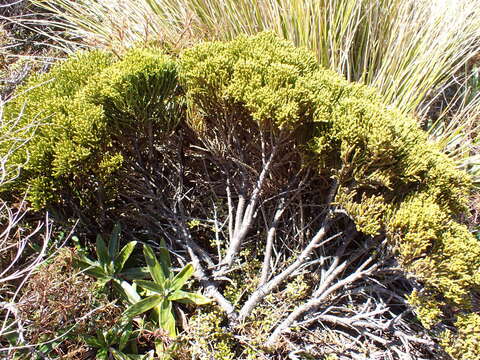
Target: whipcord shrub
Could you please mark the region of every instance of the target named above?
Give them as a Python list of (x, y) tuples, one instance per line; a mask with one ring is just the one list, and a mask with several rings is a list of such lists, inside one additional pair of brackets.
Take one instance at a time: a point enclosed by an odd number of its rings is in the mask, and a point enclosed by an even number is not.
[[(16, 182), (2, 190), (6, 197), (25, 190), (36, 209), (47, 207), (71, 216), (96, 216), (97, 223), (111, 217), (166, 238), (170, 247), (189, 257), (196, 267), (196, 278), (224, 312), (230, 333), (248, 337), (259, 318), (268, 324), (253, 344), (259, 348), (274, 347), (293, 325), (330, 324), (342, 337), (354, 333), (395, 355), (434, 351), (429, 341), (415, 337), (415, 323), (403, 318), (409, 307), (404, 303), (400, 315), (391, 298), (407, 299), (427, 332), (420, 330), (425, 338), (433, 336), (454, 359), (477, 359), (480, 352), (480, 318), (478, 306), (480, 283), (480, 243), (458, 219), (467, 209), (470, 179), (428, 139), (415, 120), (384, 104), (374, 89), (348, 82), (334, 72), (321, 68), (312, 54), (268, 33), (252, 37), (242, 37), (230, 42), (203, 43), (183, 52), (178, 58), (169, 57), (156, 48), (129, 50), (120, 60), (98, 51), (80, 54), (55, 67), (50, 73), (32, 78), (21, 90), (32, 89), (10, 103), (5, 113), (12, 118), (22, 113), (22, 124), (43, 118), (31, 141), (11, 159), (20, 168)], [(288, 283), (305, 277), (304, 294), (284, 307), (274, 300), (285, 299)], [(360, 309), (355, 322), (347, 317), (352, 308)], [(392, 336), (403, 339), (397, 343), (388, 342)], [(236, 295), (229, 284), (240, 286)]]

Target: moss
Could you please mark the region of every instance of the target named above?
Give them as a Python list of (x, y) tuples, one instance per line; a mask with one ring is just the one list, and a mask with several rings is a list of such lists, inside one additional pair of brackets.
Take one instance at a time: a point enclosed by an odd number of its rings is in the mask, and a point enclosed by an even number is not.
[(224, 314), (216, 308), (208, 312), (198, 312), (189, 319), (189, 327), (187, 336), (188, 342), (193, 344), (187, 347), (191, 353), (192, 358), (203, 360), (217, 359), (220, 360), (231, 360), (236, 359), (235, 346), (235, 342), (232, 333), (222, 327), (222, 322), (225, 322)]

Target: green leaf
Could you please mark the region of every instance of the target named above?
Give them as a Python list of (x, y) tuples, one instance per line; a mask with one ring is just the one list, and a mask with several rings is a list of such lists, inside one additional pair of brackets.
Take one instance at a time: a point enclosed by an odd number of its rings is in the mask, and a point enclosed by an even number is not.
[(112, 354), (115, 360), (130, 360), (130, 357), (127, 355), (111, 347), (109, 349), (111, 354)]
[(91, 347), (100, 348), (102, 347), (102, 345), (98, 340), (96, 337), (90, 336), (84, 336), (82, 337), (85, 343)]
[(88, 268), (82, 272), (90, 276), (94, 277), (99, 280), (102, 280), (107, 281), (110, 279), (108, 275), (104, 270), (104, 269), (99, 266), (96, 266)]
[(186, 282), (193, 274), (195, 270), (192, 264), (187, 264), (174, 278), (172, 281), (172, 288), (173, 290), (177, 290), (181, 289)]
[(118, 328), (114, 328), (116, 327), (112, 328), (106, 332), (105, 339), (106, 345), (109, 346), (116, 343), (118, 339), (117, 340), (118, 334)]
[(108, 349), (106, 348), (102, 348), (97, 351), (96, 358), (98, 360), (108, 360)]
[(112, 279), (112, 278), (108, 276), (106, 277), (105, 277), (97, 279), (97, 282), (98, 286), (103, 287), (105, 287)]
[(139, 267), (135, 268), (130, 268), (125, 270), (120, 273), (116, 274), (119, 278), (131, 280), (142, 279), (146, 278), (149, 274), (149, 271), (147, 267)]
[(121, 230), (121, 228), (119, 224), (115, 224), (111, 234), (109, 244), (108, 251), (110, 258), (110, 259), (114, 259), (116, 256), (119, 250), (119, 237)]
[(157, 307), (159, 315), (159, 326), (168, 332), (169, 336), (174, 337), (176, 336), (175, 319), (172, 308), (172, 302), (166, 299), (164, 299)]
[(106, 340), (104, 332), (99, 329), (97, 329), (96, 332), (97, 336), (97, 340), (98, 340), (102, 347), (108, 347), (107, 338)]
[(134, 304), (141, 300), (140, 296), (132, 285), (126, 281), (123, 281), (116, 279), (113, 282), (115, 289), (122, 295), (126, 297), (131, 304)]
[(146, 262), (150, 273), (154, 281), (158, 284), (162, 286), (163, 285), (165, 281), (165, 277), (162, 269), (160, 264), (154, 254), (152, 248), (148, 245), (144, 245), (144, 246), (143, 250)]
[(115, 272), (120, 272), (128, 259), (129, 258), (137, 243), (136, 241), (131, 241), (123, 247), (119, 254), (115, 258), (114, 262), (114, 266)]
[(82, 269), (86, 268), (90, 266), (97, 266), (101, 264), (97, 261), (92, 260), (87, 257), (83, 255), (79, 255), (79, 256), (74, 257), (73, 261), (73, 265), (78, 268)]
[(204, 305), (210, 303), (212, 300), (209, 298), (197, 293), (185, 292), (186, 291), (177, 290), (167, 298), (172, 301), (176, 301), (187, 304)]
[(111, 260), (108, 254), (108, 252), (104, 241), (101, 235), (97, 235), (96, 244), (96, 253), (101, 265), (104, 266), (109, 264)]
[(128, 318), (132, 318), (137, 315), (141, 314), (149, 310), (158, 305), (162, 302), (163, 296), (159, 295), (152, 295), (130, 306), (123, 314), (124, 317)]
[(163, 294), (164, 293), (164, 289), (163, 286), (151, 281), (141, 280), (135, 280), (134, 282), (138, 285), (145, 289), (146, 289), (159, 294)]
[(93, 261), (84, 256), (80, 256), (82, 257), (75, 257), (74, 260), (73, 265), (77, 268), (81, 269), (85, 274), (98, 278), (106, 277), (108, 276), (102, 267), (101, 267), (99, 262), (95, 261)]
[(159, 256), (161, 266), (163, 271), (166, 278), (169, 278), (171, 274), (171, 266), (172, 268), (171, 262), (170, 255), (168, 250), (164, 239), (162, 239), (160, 243)]
[(132, 332), (132, 326), (131, 322), (129, 322), (120, 330), (123, 330), (118, 343), (119, 345), (119, 350), (123, 350), (127, 344), (130, 339), (130, 336)]

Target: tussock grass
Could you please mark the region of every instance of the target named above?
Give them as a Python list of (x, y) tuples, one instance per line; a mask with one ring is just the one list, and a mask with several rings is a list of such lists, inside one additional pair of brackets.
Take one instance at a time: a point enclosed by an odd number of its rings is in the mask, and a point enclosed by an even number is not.
[[(476, 92), (472, 93), (471, 89), (468, 85), (471, 79), (467, 79), (466, 83), (460, 84), (458, 90), (446, 104), (445, 108), (441, 110), (436, 120), (427, 125), (430, 138), (436, 141), (442, 150), (456, 160), (458, 167), (467, 172), (472, 176), (473, 181), (476, 185), (480, 184), (480, 155), (479, 151), (480, 147), (480, 93)], [(425, 118), (426, 122), (430, 121)]]

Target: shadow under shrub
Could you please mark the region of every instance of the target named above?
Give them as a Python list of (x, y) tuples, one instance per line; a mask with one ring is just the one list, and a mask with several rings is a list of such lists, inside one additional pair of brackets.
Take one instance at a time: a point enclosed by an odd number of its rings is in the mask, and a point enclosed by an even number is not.
[[(480, 284), (480, 244), (458, 219), (467, 206), (470, 179), (430, 142), (414, 120), (383, 104), (374, 89), (347, 82), (335, 73), (320, 68), (312, 54), (267, 34), (227, 42), (204, 43), (187, 50), (177, 60), (164, 55), (157, 49), (132, 49), (121, 60), (99, 52), (83, 53), (54, 68), (51, 73), (31, 80), (7, 111), (9, 117), (22, 116), (23, 125), (41, 116), (45, 124), (31, 130), (32, 139), (13, 161), (21, 166), (18, 180), (3, 193), (28, 190), (30, 202), (37, 208), (47, 207), (102, 224), (100, 217), (120, 219), (153, 240), (165, 237), (170, 248), (195, 263), (197, 279), (226, 315), (222, 321), (233, 337), (249, 344), (258, 329), (266, 329), (258, 348), (266, 353), (287, 338), (288, 330), (298, 324), (318, 331), (318, 321), (342, 336), (356, 338), (386, 352), (396, 349), (392, 356), (432, 354), (433, 348), (428, 338), (440, 339), (446, 351), (457, 359), (471, 359), (469, 347), (480, 338), (477, 315)], [(283, 309), (280, 295), (294, 279), (310, 279), (300, 287), (309, 294)], [(267, 305), (285, 311), (264, 317), (268, 326), (248, 327), (257, 308)], [(421, 330), (405, 316), (412, 308), (425, 328)], [(238, 294), (232, 294), (228, 284), (246, 277), (252, 281), (242, 282)], [(392, 296), (410, 301), (392, 311)], [(352, 307), (357, 309), (357, 322), (348, 319)], [(234, 346), (228, 350), (239, 356), (246, 354)], [(348, 351), (362, 352), (358, 344)], [(391, 337), (404, 339), (392, 344)], [(217, 329), (220, 322), (211, 320)]]

